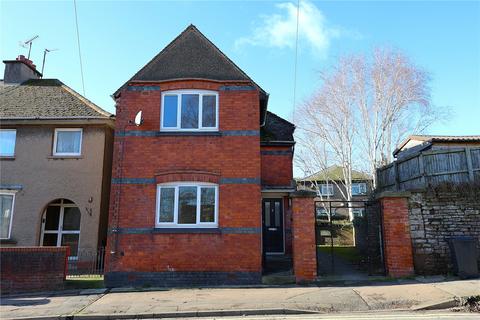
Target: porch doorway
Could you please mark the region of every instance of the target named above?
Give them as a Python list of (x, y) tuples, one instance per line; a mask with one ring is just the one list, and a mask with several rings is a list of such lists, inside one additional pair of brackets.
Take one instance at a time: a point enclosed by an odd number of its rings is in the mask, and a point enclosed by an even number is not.
[(263, 246), (263, 252), (267, 254), (284, 254), (285, 250), (284, 220), (282, 200), (281, 198), (271, 198), (262, 200), (262, 224)]
[(72, 201), (65, 199), (59, 199), (49, 203), (42, 216), (40, 246), (66, 246), (70, 247), (70, 254), (69, 259), (73, 260), (77, 259), (78, 255), (81, 213), (77, 205)]

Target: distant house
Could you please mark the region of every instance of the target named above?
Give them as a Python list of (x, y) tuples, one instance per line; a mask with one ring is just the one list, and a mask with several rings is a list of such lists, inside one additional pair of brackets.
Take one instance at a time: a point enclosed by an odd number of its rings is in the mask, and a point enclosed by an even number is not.
[(57, 79), (43, 79), (31, 61), (21, 56), (15, 60), (6, 60), (4, 80), (0, 82), (0, 246), (70, 246), (70, 258), (76, 260), (87, 251), (89, 256), (95, 255), (98, 246), (105, 246), (111, 174), (111, 163), (113, 139), (114, 116), (102, 109), (73, 90)]
[[(301, 179), (297, 179), (297, 187), (317, 191), (317, 201), (336, 201), (338, 202), (347, 200), (346, 194), (345, 184), (343, 176), (343, 170), (341, 166), (334, 165)], [(372, 178), (367, 174), (356, 170), (352, 170), (352, 184), (351, 188), (352, 198), (353, 201), (367, 201), (372, 190)], [(317, 213), (317, 217), (324, 217), (328, 215), (328, 206), (324, 205), (317, 205), (316, 209)], [(353, 208), (352, 211), (353, 216), (364, 216), (364, 207), (359, 205), (358, 208)], [(349, 214), (346, 210), (337, 210), (337, 213), (331, 213), (339, 218)]]

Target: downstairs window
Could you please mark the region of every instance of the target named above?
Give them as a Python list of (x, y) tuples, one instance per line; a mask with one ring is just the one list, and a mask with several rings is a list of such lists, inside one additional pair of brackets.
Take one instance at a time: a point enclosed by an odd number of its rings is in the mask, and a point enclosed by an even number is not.
[(195, 183), (183, 182), (181, 183), (173, 183), (161, 184), (157, 186), (156, 227), (200, 227), (209, 228), (218, 226), (218, 185), (207, 183)]

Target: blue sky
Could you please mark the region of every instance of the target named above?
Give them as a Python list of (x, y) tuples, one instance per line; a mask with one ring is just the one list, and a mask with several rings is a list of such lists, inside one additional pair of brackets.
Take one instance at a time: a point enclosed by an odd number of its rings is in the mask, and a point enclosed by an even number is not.
[[(293, 102), (294, 38), (296, 1), (145, 1), (85, 1), (77, 0), (77, 4), (86, 92), (87, 97), (110, 112), (115, 112), (110, 95), (192, 22), (225, 53), (270, 94), (269, 110), (292, 120)], [(433, 103), (438, 106), (450, 106), (454, 114), (448, 122), (435, 124), (428, 132), (432, 134), (480, 134), (480, 2), (442, 1), (301, 1), (302, 12), (299, 46), (297, 85), (297, 103), (307, 98), (318, 85), (318, 72), (330, 66), (343, 54), (366, 52), (377, 46), (388, 46), (402, 50), (416, 63), (430, 72), (433, 80), (431, 84)], [(34, 35), (41, 36), (34, 42), (31, 57), (40, 69), (44, 48), (60, 50), (48, 54), (45, 69), (45, 78), (58, 78), (78, 92), (82, 92), (75, 26), (73, 1), (39, 1), (29, 2), (0, 0), (0, 55), (2, 59), (12, 59), (26, 51), (17, 43)], [(3, 64), (0, 71), (3, 75)]]

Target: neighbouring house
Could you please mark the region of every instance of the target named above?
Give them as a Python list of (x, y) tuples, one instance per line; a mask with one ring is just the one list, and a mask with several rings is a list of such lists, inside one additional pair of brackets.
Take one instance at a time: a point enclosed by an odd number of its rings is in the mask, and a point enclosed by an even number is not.
[(43, 79), (33, 63), (21, 55), (15, 60), (5, 60), (5, 74), (0, 86), (0, 239), (1, 247), (50, 246), (70, 246), (70, 261), (77, 261), (76, 267), (88, 264), (88, 260), (96, 258), (97, 248), (105, 245), (111, 177), (114, 116), (94, 104), (57, 79)]
[[(317, 214), (317, 218), (328, 217), (329, 212), (328, 201), (338, 202), (347, 201), (347, 196), (342, 166), (333, 165), (325, 169), (301, 179), (297, 179), (297, 184), (299, 188), (303, 188), (315, 191), (317, 194), (317, 205), (316, 210)], [(372, 178), (367, 174), (356, 170), (352, 170), (351, 201), (357, 201), (362, 202), (368, 200), (372, 191)], [(341, 209), (331, 213), (333, 219), (348, 218), (349, 212), (345, 209)], [(353, 217), (358, 216), (364, 216), (365, 212), (363, 204), (356, 208), (352, 208), (352, 213)]]
[[(313, 202), (311, 198), (304, 207), (299, 206), (301, 196), (291, 198), (295, 190), (292, 175), (292, 161), (294, 150), (294, 125), (267, 110), (268, 94), (226, 56), (193, 25), (187, 28), (120, 88), (113, 94), (117, 110), (116, 117), (113, 170), (108, 241), (108, 252), (105, 278), (107, 286), (136, 285), (171, 286), (260, 283), (265, 256), (292, 254), (292, 246), (298, 245), (295, 254), (307, 256), (294, 260), (297, 279), (313, 279), (316, 272), (313, 228), (302, 230), (304, 221), (313, 226)], [(292, 219), (305, 241), (293, 243)], [(302, 219), (302, 208), (307, 208), (308, 219)], [(310, 249), (300, 250), (301, 245)]]

